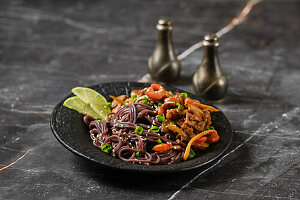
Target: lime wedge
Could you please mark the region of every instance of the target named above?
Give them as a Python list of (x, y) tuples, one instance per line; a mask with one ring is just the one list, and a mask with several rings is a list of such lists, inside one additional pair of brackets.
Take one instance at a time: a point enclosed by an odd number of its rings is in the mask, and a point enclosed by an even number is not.
[(63, 106), (65, 106), (71, 109), (75, 110), (80, 113), (85, 115), (89, 115), (93, 117), (95, 119), (100, 118), (100, 116), (87, 104), (82, 101), (79, 97), (75, 96), (69, 98), (64, 101)]
[(89, 88), (81, 87), (76, 87), (72, 89), (72, 92), (78, 97), (85, 103), (91, 107), (100, 117), (101, 119), (105, 119), (106, 115), (110, 112), (111, 112), (110, 108), (107, 105), (107, 100), (100, 94), (94, 90)]

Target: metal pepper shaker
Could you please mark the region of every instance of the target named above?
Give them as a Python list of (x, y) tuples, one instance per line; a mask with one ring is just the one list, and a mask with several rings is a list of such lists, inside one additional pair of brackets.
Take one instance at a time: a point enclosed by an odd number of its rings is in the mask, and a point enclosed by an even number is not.
[(181, 65), (174, 52), (172, 41), (172, 32), (173, 26), (171, 21), (167, 19), (160, 19), (156, 27), (158, 30), (158, 40), (156, 46), (152, 55), (148, 61), (148, 70), (150, 75), (153, 80), (161, 82), (165, 82), (167, 83), (176, 81), (180, 77)]
[(204, 36), (203, 44), (204, 48), (204, 55), (201, 63), (199, 67), (197, 72), (193, 75), (193, 86), (196, 93), (200, 96), (208, 100), (212, 101), (216, 101), (224, 98), (227, 91), (227, 80), (222, 71), (220, 65), (218, 53), (218, 45), (219, 47), (218, 37), (214, 34), (208, 34)]

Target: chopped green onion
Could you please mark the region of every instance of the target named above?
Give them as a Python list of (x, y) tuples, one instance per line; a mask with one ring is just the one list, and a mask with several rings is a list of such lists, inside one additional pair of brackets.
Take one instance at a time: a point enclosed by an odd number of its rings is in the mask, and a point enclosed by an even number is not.
[(107, 105), (110, 109), (112, 104), (111, 102), (108, 102)]
[(102, 119), (98, 117), (96, 120), (100, 120)]
[(181, 95), (183, 98), (187, 98), (187, 93), (181, 93)]
[(140, 157), (141, 155), (141, 153), (140, 152), (136, 152), (135, 155), (136, 157)]
[(129, 103), (125, 102), (124, 101), (123, 105), (127, 105)]
[(143, 128), (141, 126), (137, 126), (135, 130), (135, 133), (139, 135), (141, 135), (143, 131)]
[(188, 104), (189, 103), (185, 103), (184, 106), (186, 107)]
[(158, 106), (161, 106), (163, 104), (159, 103), (158, 102)]
[(158, 120), (159, 122), (163, 122), (165, 119), (165, 115), (163, 114), (159, 115), (158, 116)]
[(137, 96), (139, 95), (132, 95), (133, 99), (133, 103), (135, 103), (137, 100)]
[(181, 104), (180, 103), (176, 103), (176, 105), (179, 109), (181, 106)]
[(196, 154), (191, 148), (190, 151), (188, 158), (191, 159), (195, 157)]
[(160, 144), (162, 143), (161, 139), (157, 139), (156, 141), (159, 145)]
[(155, 132), (159, 132), (160, 130), (161, 129), (157, 126), (152, 126), (150, 129), (150, 131)]
[(214, 130), (216, 129), (212, 126), (211, 126), (207, 128), (205, 129), (207, 130)]
[(148, 103), (148, 102), (145, 98), (142, 102), (142, 103), (147, 105)]
[(103, 152), (108, 153), (111, 149), (112, 151), (112, 146), (110, 144), (106, 144), (102, 146), (101, 149)]

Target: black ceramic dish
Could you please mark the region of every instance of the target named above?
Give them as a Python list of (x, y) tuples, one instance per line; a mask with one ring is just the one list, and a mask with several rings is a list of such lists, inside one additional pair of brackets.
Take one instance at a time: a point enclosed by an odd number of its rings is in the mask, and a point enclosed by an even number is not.
[[(103, 165), (113, 168), (123, 170), (146, 172), (153, 172), (157, 173), (162, 172), (168, 172), (183, 171), (197, 168), (203, 166), (216, 159), (226, 150), (230, 143), (232, 138), (232, 132), (230, 124), (225, 116), (222, 112), (216, 112), (212, 113), (212, 124), (218, 132), (220, 136), (220, 142), (213, 144), (206, 150), (201, 152), (196, 158), (171, 165), (153, 165), (149, 166), (129, 163), (121, 160), (105, 153), (94, 147), (90, 138), (88, 129), (83, 120), (83, 115), (73, 110), (67, 108), (63, 106), (63, 102), (68, 98), (74, 95), (71, 94), (60, 101), (60, 102), (54, 109), (51, 116), (51, 121), (50, 123), (53, 133), (60, 143), (72, 152), (85, 158)], [(129, 94), (134, 89), (140, 89), (151, 86), (148, 84), (134, 82), (115, 82), (111, 83), (103, 83), (89, 87), (101, 93), (108, 101), (111, 101), (109, 95), (117, 96), (123, 94)], [(165, 86), (165, 88), (174, 92), (185, 92), (175, 88)], [(188, 93), (189, 97), (203, 101), (195, 95)]]

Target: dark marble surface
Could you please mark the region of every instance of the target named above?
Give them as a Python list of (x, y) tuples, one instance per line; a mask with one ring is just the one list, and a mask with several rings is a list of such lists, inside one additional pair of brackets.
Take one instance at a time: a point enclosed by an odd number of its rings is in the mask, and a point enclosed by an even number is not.
[[(232, 144), (220, 160), (215, 162), (208, 167), (185, 173), (151, 176), (132, 173), (120, 173), (102, 167), (78, 157), (67, 150), (54, 138), (49, 126), (49, 116), (54, 106), (76, 86), (87, 86), (103, 82), (136, 80), (146, 73), (147, 58), (153, 51), (157, 35), (155, 25), (159, 17), (169, 17), (174, 23), (174, 45), (179, 53), (201, 39), (205, 33), (217, 31), (228, 22), (243, 6), (245, 2), (239, 1), (142, 1), (133, 0), (125, 1), (13, 1), (5, 0), (0, 2), (0, 109), (1, 113), (0, 134), (0, 168), (9, 164), (24, 154), (27, 150), (32, 149), (24, 158), (0, 174), (0, 199), (247, 199), (300, 199), (300, 193), (300, 124), (300, 42), (299, 38), (300, 1), (266, 1), (257, 5), (246, 21), (220, 39), (220, 58), (222, 67), (229, 80), (229, 90), (224, 102), (216, 104), (228, 117), (235, 132)], [(182, 78), (174, 86), (192, 92), (191, 78), (202, 58), (202, 49), (194, 53), (182, 61)]]

